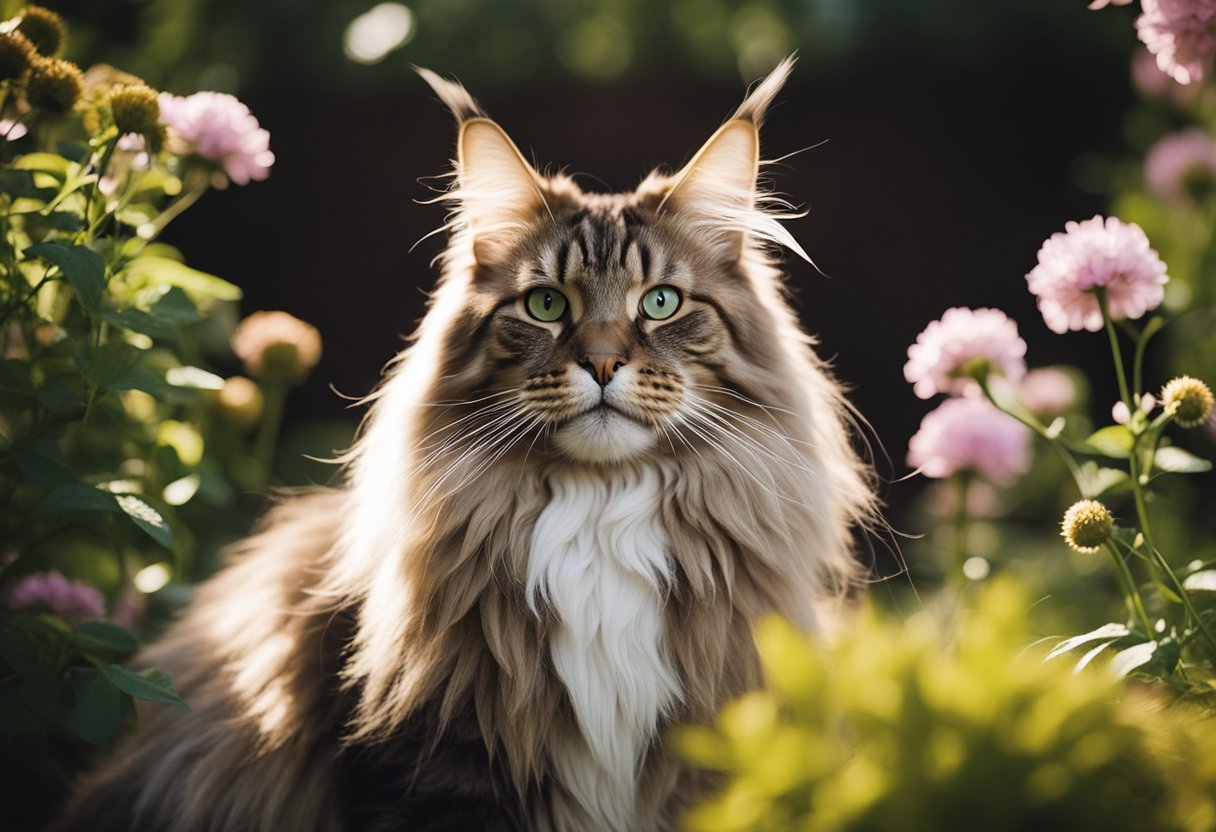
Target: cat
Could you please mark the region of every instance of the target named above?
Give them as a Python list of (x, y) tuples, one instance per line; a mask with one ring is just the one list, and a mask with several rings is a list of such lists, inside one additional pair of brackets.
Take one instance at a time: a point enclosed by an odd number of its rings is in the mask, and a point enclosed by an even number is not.
[(710, 721), (725, 701), (763, 682), (752, 626), (772, 612), (811, 632), (822, 631), (825, 611), (857, 585), (854, 532), (874, 514), (871, 474), (853, 446), (848, 404), (790, 308), (774, 251), (807, 255), (783, 225), (785, 203), (759, 189), (759, 127), (794, 61), (777, 66), (677, 174), (653, 173), (629, 193), (585, 193), (568, 175), (541, 176), (458, 83), (418, 70), (459, 122), (453, 184), (439, 199), (451, 207), (439, 282), (410, 346), (390, 364), (345, 466), (342, 486), (284, 500), (199, 593), (178, 623), (138, 661), (168, 670), (190, 710), (149, 707), (137, 735), (78, 789), (59, 829), (288, 830), (670, 830), (713, 783), (672, 754), (666, 743), (672, 725)]

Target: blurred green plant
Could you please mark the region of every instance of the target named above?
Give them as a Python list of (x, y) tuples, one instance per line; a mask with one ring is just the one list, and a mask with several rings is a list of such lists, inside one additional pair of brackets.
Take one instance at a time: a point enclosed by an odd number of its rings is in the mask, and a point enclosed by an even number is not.
[(1025, 645), (1024, 626), (1031, 597), (1015, 583), (1000, 579), (981, 589), (970, 608), (943, 634), (926, 612), (905, 621), (886, 618), (868, 606), (834, 645), (816, 644), (777, 619), (766, 621), (757, 632), (769, 686), (735, 700), (723, 709), (714, 727), (686, 727), (675, 734), (675, 745), (689, 760), (726, 778), (720, 793), (685, 816), (684, 829), (717, 832), (805, 829), (903, 832), (910, 829), (1067, 830), (1208, 830), (1216, 828), (1216, 769), (1209, 749), (1216, 740), (1216, 724), (1205, 710), (1165, 706), (1143, 689), (1124, 690), (1114, 674), (1092, 668), (1080, 672)]
[[(195, 563), (198, 553), (246, 532), (259, 501), (239, 498), (240, 490), (263, 491), (268, 483), (287, 388), (301, 382), (316, 363), (321, 344), (315, 330), (281, 312), (297, 329), (249, 326), (239, 355), (262, 382), (222, 377), (208, 367), (208, 357), (230, 357), (231, 315), (213, 315), (242, 296), (236, 285), (185, 265), (181, 253), (156, 239), (164, 228), (211, 187), (263, 178), (272, 162), (266, 134), (240, 102), (227, 96), (161, 97), (135, 77), (101, 65), (86, 72), (58, 57), (68, 33), (57, 15), (29, 5), (0, 28), (0, 765), (5, 772), (6, 820), (24, 828), (55, 807), (69, 776), (134, 720), (134, 699), (185, 706), (161, 671), (132, 672), (121, 666), (140, 647), (137, 632), (155, 630), (158, 618), (144, 614), (151, 598), (173, 607), (189, 595), (185, 583), (209, 571)], [(192, 528), (219, 538), (202, 547)]]

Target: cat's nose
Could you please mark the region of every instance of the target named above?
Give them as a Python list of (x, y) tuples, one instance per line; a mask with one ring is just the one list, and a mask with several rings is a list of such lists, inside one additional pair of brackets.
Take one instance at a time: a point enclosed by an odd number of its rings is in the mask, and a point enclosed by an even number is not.
[(610, 353), (586, 353), (579, 358), (578, 364), (591, 374), (602, 387), (609, 383), (618, 369), (627, 363), (627, 358), (622, 355)]

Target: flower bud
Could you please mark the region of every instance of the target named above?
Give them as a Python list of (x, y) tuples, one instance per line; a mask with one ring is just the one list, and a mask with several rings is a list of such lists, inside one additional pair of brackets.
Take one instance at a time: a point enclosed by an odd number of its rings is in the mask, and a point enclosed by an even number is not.
[(0, 82), (20, 78), (30, 67), (36, 56), (35, 48), (24, 35), (17, 31), (0, 33)]
[(28, 5), (22, 11), (16, 29), (27, 38), (40, 55), (51, 57), (58, 56), (66, 45), (67, 33), (66, 27), (61, 17), (51, 10), (36, 5)]
[(1071, 506), (1065, 514), (1061, 526), (1061, 534), (1072, 549), (1079, 552), (1090, 553), (1095, 552), (1110, 539), (1114, 523), (1113, 518), (1108, 509), (1101, 503), (1094, 500), (1082, 500)]
[(1180, 376), (1170, 381), (1163, 387), (1161, 396), (1165, 410), (1181, 428), (1190, 428), (1198, 426), (1206, 421), (1213, 411), (1214, 399), (1210, 388), (1201, 380), (1188, 376)]
[(33, 64), (26, 91), (28, 101), (34, 107), (52, 114), (61, 115), (69, 112), (79, 99), (83, 88), (81, 70), (74, 64), (64, 60), (51, 58), (36, 60)]
[(221, 416), (242, 431), (249, 430), (260, 420), (264, 405), (264, 397), (259, 387), (251, 380), (242, 376), (233, 376), (225, 381), (224, 387), (220, 390), (217, 399), (218, 410)]
[(296, 383), (301, 382), (315, 366), (321, 356), (321, 338), (315, 327), (285, 312), (279, 311), (255, 312), (240, 322), (232, 338), (232, 348), (254, 378), (281, 380)]
[(144, 84), (125, 84), (114, 87), (109, 94), (109, 102), (115, 125), (121, 134), (145, 134), (159, 130), (160, 111), (156, 92)]

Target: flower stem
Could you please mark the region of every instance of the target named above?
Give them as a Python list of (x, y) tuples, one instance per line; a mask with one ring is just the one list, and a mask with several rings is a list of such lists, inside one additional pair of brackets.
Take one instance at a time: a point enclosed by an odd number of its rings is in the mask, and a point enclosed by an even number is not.
[(1096, 287), (1094, 291), (1100, 306), (1114, 361), (1121, 399), (1128, 409), (1129, 413), (1133, 412), (1134, 404), (1128, 387), (1122, 354), (1119, 346), (1114, 323), (1111, 317), (1104, 287)]
[(1046, 426), (1042, 425), (1032, 414), (1022, 412), (1018, 409), (1007, 407), (996, 399), (986, 381), (981, 381), (980, 386), (982, 391), (986, 398), (999, 410), (1015, 419), (1045, 439), (1058, 452), (1072, 476), (1080, 494), (1084, 497), (1090, 496), (1089, 491), (1085, 477), (1072, 454), (1056, 436), (1051, 435)]
[(1106, 546), (1115, 563), (1116, 569), (1125, 592), (1127, 602), (1145, 630), (1146, 636), (1152, 637), (1153, 630), (1141, 597), (1136, 587), (1134, 579), (1124, 558), (1109, 541)]
[(283, 380), (264, 380), (262, 384), (264, 399), (264, 407), (262, 419), (255, 441), (254, 452), (263, 484), (269, 483), (274, 452), (285, 408), (288, 386)]
[[(1157, 548), (1153, 539), (1147, 508), (1144, 485), (1141, 480), (1140, 463), (1140, 444), (1143, 433), (1133, 436), (1133, 446), (1128, 458), (1130, 482), (1141, 533), (1153, 564), (1182, 602), (1188, 618), (1192, 619), (1210, 646), (1212, 658), (1216, 659), (1216, 638), (1195, 609), (1187, 592), (1169, 564)], [(1134, 412), (1116, 332), (1103, 287), (1096, 287), (1094, 291), (1099, 303), (1111, 348), (1122, 400), (1130, 413)]]

